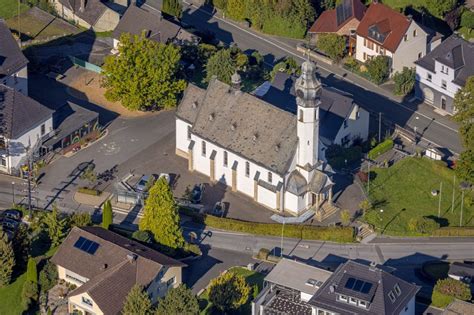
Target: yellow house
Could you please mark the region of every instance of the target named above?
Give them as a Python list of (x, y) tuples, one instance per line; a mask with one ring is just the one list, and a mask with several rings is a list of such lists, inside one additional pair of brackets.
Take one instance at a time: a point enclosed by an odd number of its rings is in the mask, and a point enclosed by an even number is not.
[(135, 284), (139, 284), (145, 288), (153, 303), (160, 297), (164, 296), (169, 289), (182, 283), (182, 269), (185, 264), (137, 242), (100, 227), (74, 227), (51, 260), (58, 267), (58, 278), (77, 286), (68, 296), (68, 308), (70, 314), (95, 315), (111, 315), (120, 314), (126, 296)]

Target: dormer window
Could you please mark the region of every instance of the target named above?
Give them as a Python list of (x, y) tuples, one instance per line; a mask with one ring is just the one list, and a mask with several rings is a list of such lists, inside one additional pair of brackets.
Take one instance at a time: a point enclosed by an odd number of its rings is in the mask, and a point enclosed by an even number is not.
[(348, 301), (348, 297), (344, 295), (339, 295), (338, 297), (339, 301), (346, 302)]
[(389, 291), (388, 296), (392, 303), (395, 302), (396, 298), (393, 292), (394, 291)]
[(416, 37), (417, 35), (417, 31), (415, 28), (413, 31), (413, 37)]
[(404, 36), (404, 41), (406, 42), (408, 39), (408, 37), (406, 33)]
[(394, 289), (395, 294), (398, 296), (402, 295), (401, 294), (401, 290), (398, 284), (399, 283), (395, 284)]
[(364, 301), (360, 300), (358, 302), (358, 306), (363, 308), (367, 308), (368, 307), (368, 303)]
[(349, 303), (352, 304), (357, 305), (357, 299), (356, 299), (352, 297), (349, 298)]

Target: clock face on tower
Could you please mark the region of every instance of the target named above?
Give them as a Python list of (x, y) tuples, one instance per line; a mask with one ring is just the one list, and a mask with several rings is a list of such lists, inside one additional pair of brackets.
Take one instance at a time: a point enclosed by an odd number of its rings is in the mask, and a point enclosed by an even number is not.
[(296, 92), (297, 97), (302, 98), (304, 98), (304, 92), (302, 90), (298, 89)]

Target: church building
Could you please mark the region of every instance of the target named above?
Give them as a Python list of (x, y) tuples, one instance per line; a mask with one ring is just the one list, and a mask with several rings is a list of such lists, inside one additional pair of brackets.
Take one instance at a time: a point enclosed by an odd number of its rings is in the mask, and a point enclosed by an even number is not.
[[(340, 135), (339, 130), (356, 130), (347, 140), (346, 145), (356, 138), (367, 139), (368, 129), (368, 113), (359, 107), (348, 97), (323, 88), (316, 74), (316, 65), (310, 61), (302, 63), (301, 75), (294, 81), (295, 109), (283, 108), (267, 101), (264, 95), (244, 93), (240, 89), (240, 78), (236, 73), (232, 78), (232, 86), (213, 78), (205, 90), (191, 84), (187, 88), (176, 114), (176, 154), (187, 159), (189, 171), (195, 171), (207, 175), (212, 182), (220, 182), (230, 187), (232, 191), (241, 193), (270, 209), (279, 212), (284, 211), (298, 216), (309, 210), (317, 214), (335, 208), (332, 204), (334, 182), (330, 179), (332, 172), (324, 157), (324, 150)], [(320, 135), (321, 125), (327, 121), (335, 131), (331, 141)], [(346, 108), (337, 126), (334, 125), (334, 116), (341, 113), (340, 106)], [(333, 106), (335, 102), (343, 105)], [(339, 112), (335, 111), (330, 108), (337, 108)]]

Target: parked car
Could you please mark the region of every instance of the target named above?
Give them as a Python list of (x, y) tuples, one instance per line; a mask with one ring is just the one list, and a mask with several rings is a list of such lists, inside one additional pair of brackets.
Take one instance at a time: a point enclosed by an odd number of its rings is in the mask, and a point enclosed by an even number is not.
[(211, 213), (212, 215), (222, 217), (225, 213), (226, 209), (226, 205), (223, 201), (220, 201), (216, 202), (213, 208)]
[(169, 174), (167, 173), (160, 173), (158, 177), (160, 180), (160, 178), (164, 178), (168, 185), (172, 184), (171, 183), (171, 178)]
[(17, 229), (20, 224), (20, 222), (13, 220), (9, 218), (5, 218), (2, 223), (2, 226), (4, 230), (16, 231)]
[(155, 175), (144, 175), (144, 177), (143, 175), (137, 184), (136, 183), (135, 189), (136, 191), (141, 192), (146, 192), (148, 189), (150, 179), (151, 180), (154, 182), (156, 179)]
[(201, 203), (203, 194), (204, 192), (204, 184), (200, 183), (202, 184), (196, 184), (193, 188), (191, 192), (191, 202), (196, 204), (197, 203)]
[(11, 209), (3, 211), (3, 217), (11, 219), (18, 221), (20, 221), (22, 216), (22, 215), (21, 211), (14, 209)]

